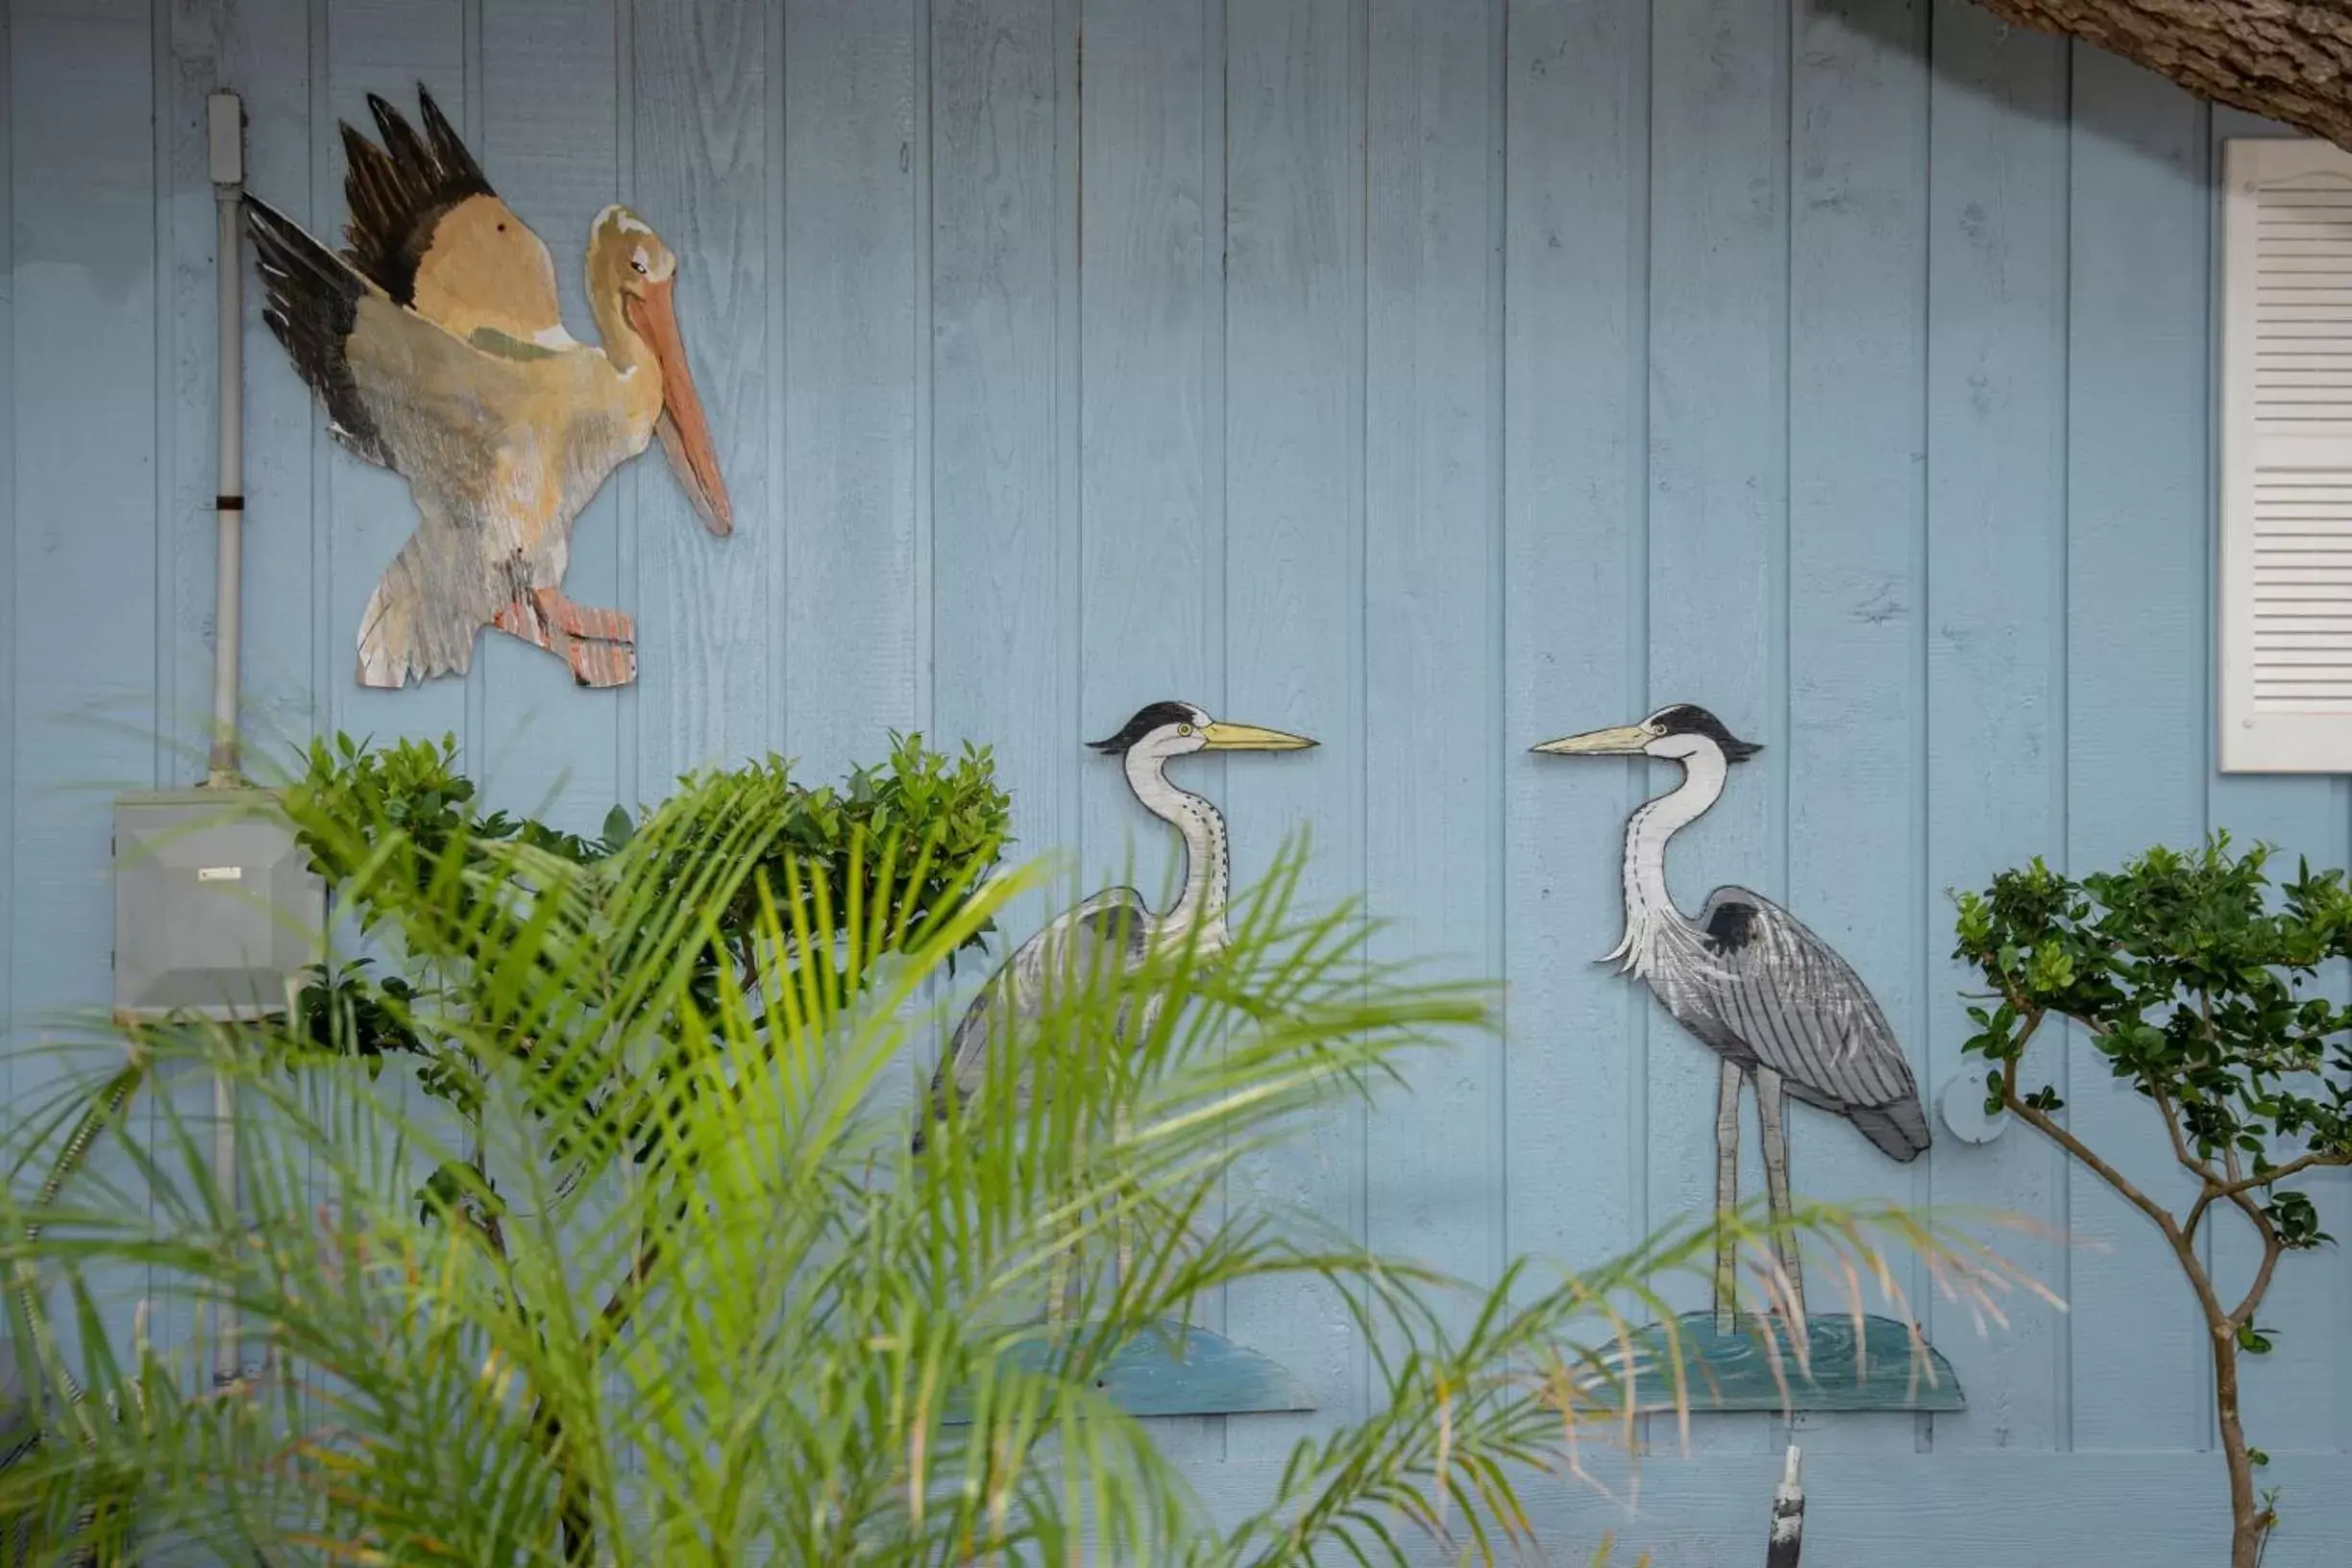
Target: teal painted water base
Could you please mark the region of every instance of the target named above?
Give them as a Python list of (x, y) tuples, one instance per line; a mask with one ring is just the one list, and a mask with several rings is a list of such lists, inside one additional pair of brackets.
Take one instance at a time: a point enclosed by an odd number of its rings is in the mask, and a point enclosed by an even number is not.
[[(1209, 1330), (1163, 1322), (1116, 1351), (1097, 1380), (1097, 1387), (1127, 1413), (1141, 1416), (1231, 1414), (1312, 1410), (1315, 1403), (1299, 1381), (1281, 1364)], [(1015, 1363), (1035, 1371), (1044, 1365), (1050, 1343), (1041, 1338), (1022, 1341), (1009, 1353)], [(951, 1401), (948, 1424), (961, 1424), (968, 1416)]]
[(1674, 1345), (1662, 1325), (1648, 1325), (1631, 1335), (1644, 1371), (1636, 1395), (1642, 1409), (1673, 1408), (1672, 1355), (1678, 1348), (1691, 1409), (1700, 1411), (1956, 1411), (1967, 1408), (1959, 1383), (1949, 1361), (1930, 1344), (1915, 1345), (1905, 1325), (1878, 1315), (1854, 1317), (1828, 1314), (1807, 1320), (1807, 1367), (1801, 1370), (1784, 1323), (1742, 1313), (1727, 1334), (1711, 1312), (1693, 1312), (1676, 1320)]

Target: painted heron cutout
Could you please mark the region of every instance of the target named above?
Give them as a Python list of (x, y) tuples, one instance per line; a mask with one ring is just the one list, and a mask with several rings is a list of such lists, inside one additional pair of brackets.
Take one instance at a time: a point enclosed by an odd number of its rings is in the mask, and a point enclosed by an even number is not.
[[(1605, 959), (1644, 981), (1670, 1015), (1720, 1059), (1717, 1167), (1718, 1210), (1736, 1205), (1742, 1089), (1752, 1084), (1760, 1118), (1768, 1200), (1776, 1221), (1789, 1213), (1788, 1151), (1784, 1106), (1788, 1096), (1844, 1118), (1888, 1157), (1906, 1164), (1929, 1148), (1930, 1135), (1911, 1069), (1880, 1009), (1858, 976), (1837, 952), (1774, 901), (1736, 885), (1717, 888), (1692, 919), (1672, 903), (1663, 863), (1668, 841), (1717, 803), (1732, 767), (1762, 748), (1735, 737), (1713, 714), (1695, 705), (1676, 703), (1634, 724), (1576, 735), (1535, 747), (1537, 753), (1559, 756), (1647, 756), (1678, 762), (1685, 775), (1678, 787), (1643, 804), (1627, 821), (1623, 865), (1626, 931)], [(1715, 1314), (1720, 1332), (1730, 1333), (1735, 1297), (1732, 1246), (1724, 1241), (1715, 1260)], [(1775, 1233), (1779, 1255), (1801, 1312), (1802, 1290), (1799, 1238), (1784, 1230)]]
[[(1166, 910), (1155, 912), (1134, 887), (1115, 887), (1081, 900), (1022, 943), (990, 978), (962, 1017), (937, 1067), (911, 1141), (918, 1155), (926, 1147), (929, 1122), (952, 1117), (987, 1081), (990, 1060), (1007, 1024), (1046, 1009), (1052, 976), (1134, 970), (1154, 954), (1189, 944), (1194, 953), (1210, 956), (1226, 945), (1230, 864), (1226, 821), (1214, 803), (1173, 783), (1165, 772), (1173, 761), (1203, 752), (1300, 750), (1317, 744), (1307, 737), (1214, 719), (1192, 703), (1161, 700), (1139, 709), (1116, 733), (1090, 747), (1117, 758), (1134, 797), (1180, 836), (1186, 857), (1182, 892)], [(1158, 1339), (1148, 1335), (1118, 1353), (1106, 1377), (1106, 1391), (1133, 1415), (1311, 1409), (1312, 1402), (1288, 1373), (1270, 1360), (1198, 1328), (1184, 1327), (1171, 1335), (1184, 1345), (1181, 1363), (1171, 1362)], [(1065, 1307), (1060, 1269), (1047, 1293), (1048, 1321), (1058, 1321)], [(1157, 1007), (1149, 1002), (1128, 1027), (1139, 1036), (1149, 1032)], [(1124, 1226), (1119, 1230), (1118, 1260), (1122, 1273), (1133, 1265)], [(1017, 1076), (1016, 1097), (1024, 1100), (1037, 1090), (1025, 1072)]]
[(468, 671), (478, 632), (488, 625), (562, 656), (581, 686), (616, 687), (635, 678), (635, 626), (624, 611), (577, 605), (562, 592), (574, 523), (611, 473), (659, 436), (674, 473), (711, 533), (730, 533), (733, 515), (674, 310), (677, 258), (649, 227), (622, 206), (608, 207), (593, 223), (586, 254), (587, 298), (601, 344), (576, 341), (563, 327), (549, 249), (492, 189), (476, 159), (421, 86), (422, 135), (382, 98), (368, 98), (382, 145), (343, 125), (348, 162), (346, 249), (335, 253), (263, 201), (246, 200), (269, 326), (327, 409), (332, 433), (349, 452), (405, 477), (421, 520), (368, 600), (357, 642), (360, 683), (384, 688)]
[[(1090, 744), (1095, 751), (1118, 757), (1134, 797), (1180, 836), (1186, 856), (1183, 891), (1166, 912), (1153, 912), (1134, 887), (1115, 887), (1091, 895), (1059, 916), (1018, 947), (977, 993), (958, 1024), (933, 1076), (928, 1096), (928, 1119), (945, 1120), (983, 1086), (998, 1031), (1008, 1020), (1036, 1016), (1045, 1008), (1052, 975), (1100, 973), (1093, 966), (1139, 968), (1153, 952), (1190, 943), (1196, 952), (1211, 954), (1225, 945), (1231, 863), (1225, 819), (1213, 803), (1174, 784), (1165, 773), (1170, 761), (1204, 751), (1305, 749), (1317, 744), (1308, 738), (1244, 724), (1217, 722), (1189, 702), (1161, 701), (1142, 707), (1111, 738)], [(926, 1131), (919, 1119), (912, 1143), (919, 1154), (925, 1145)], [(1150, 1017), (1139, 1020), (1139, 1033), (1148, 1033)], [(1024, 1074), (1019, 1092), (1031, 1091)]]

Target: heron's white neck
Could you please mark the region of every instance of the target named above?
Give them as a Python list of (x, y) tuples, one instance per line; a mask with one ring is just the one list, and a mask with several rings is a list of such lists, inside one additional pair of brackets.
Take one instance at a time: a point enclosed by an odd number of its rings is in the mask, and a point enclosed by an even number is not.
[(1187, 858), (1184, 889), (1176, 904), (1158, 924), (1162, 934), (1182, 934), (1199, 925), (1204, 942), (1222, 943), (1229, 886), (1230, 866), (1225, 823), (1220, 812), (1206, 798), (1178, 788), (1165, 777), (1164, 759), (1131, 751), (1126, 760), (1126, 772), (1132, 791), (1148, 810), (1176, 828), (1184, 841)]
[(1665, 876), (1664, 854), (1670, 837), (1703, 815), (1719, 799), (1727, 780), (1727, 762), (1721, 751), (1709, 746), (1683, 760), (1684, 779), (1678, 788), (1645, 803), (1629, 817), (1626, 832), (1623, 872), (1626, 922), (1623, 939), (1604, 961), (1624, 960), (1624, 969), (1638, 975), (1647, 971), (1654, 943), (1667, 933), (1682, 930), (1687, 924), (1672, 901)]

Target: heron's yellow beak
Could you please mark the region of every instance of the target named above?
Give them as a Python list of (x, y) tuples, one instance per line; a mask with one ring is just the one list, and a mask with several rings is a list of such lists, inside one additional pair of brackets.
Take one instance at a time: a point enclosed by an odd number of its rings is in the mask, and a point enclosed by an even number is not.
[(1313, 747), (1318, 744), (1311, 739), (1271, 729), (1238, 723), (1212, 723), (1201, 731), (1205, 749), (1289, 750)]
[(1646, 724), (1637, 723), (1587, 732), (1544, 743), (1531, 748), (1536, 753), (1554, 755), (1635, 755), (1644, 754), (1647, 744), (1654, 737)]

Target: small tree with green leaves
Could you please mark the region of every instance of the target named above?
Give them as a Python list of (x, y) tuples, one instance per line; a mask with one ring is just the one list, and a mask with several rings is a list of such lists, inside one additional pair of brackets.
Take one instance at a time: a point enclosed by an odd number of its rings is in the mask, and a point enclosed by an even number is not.
[[(322, 967), (299, 996), (299, 1031), (321, 1055), (362, 1059), (374, 1072), (394, 1057), (412, 1061), (419, 1088), (477, 1129), (472, 1154), (431, 1172), (427, 1189), (495, 1233), (501, 1205), (478, 1150), (486, 1062), (480, 1046), (430, 1021), (437, 1017), (484, 1014), (483, 974), (468, 954), (436, 950), (419, 935), (422, 911), (454, 930), (497, 915), (510, 897), (506, 882), (543, 883), (554, 868), (603, 907), (617, 951), (592, 972), (607, 980), (627, 958), (647, 910), (709, 903), (708, 859), (755, 824), (761, 847), (747, 877), (710, 907), (686, 994), (704, 1017), (723, 989), (756, 990), (759, 889), (798, 889), (792, 918), (829, 939), (872, 911), (894, 944), (904, 944), (966, 897), (1009, 843), (1009, 798), (995, 777), (989, 749), (968, 746), (957, 758), (925, 750), (919, 736), (894, 737), (887, 763), (854, 770), (841, 787), (798, 784), (784, 758), (682, 776), (672, 799), (637, 816), (616, 805), (595, 838), (481, 805), (476, 784), (458, 771), (455, 740), (402, 740), (380, 748), (341, 736), (314, 741), (283, 801), (304, 849), (358, 928), (386, 941), (398, 971), (380, 975), (371, 957)], [(618, 1084), (550, 1082), (576, 1125), (550, 1125), (542, 1152), (574, 1177), (602, 1139), (642, 1145), (646, 1130), (615, 1121)], [(842, 962), (838, 943), (824, 939), (807, 947), (835, 1004), (869, 982), (863, 966)], [(491, 1054), (528, 1059), (542, 1047), (525, 1034), (508, 1034)], [(650, 857), (625, 854), (643, 828), (658, 821), (660, 845)], [(966, 936), (965, 949), (981, 947), (994, 925), (981, 920)], [(664, 1061), (649, 1069), (663, 1079), (675, 1069)]]
[[(2286, 1184), (2315, 1167), (2352, 1164), (2352, 1012), (2321, 991), (2322, 967), (2352, 955), (2352, 894), (2340, 870), (2314, 873), (2306, 863), (2274, 895), (2264, 845), (2234, 855), (2223, 833), (2193, 854), (2154, 847), (2115, 872), (2070, 879), (2041, 863), (2000, 874), (1987, 892), (1960, 895), (1957, 955), (1984, 972), (1994, 995), (1970, 1011), (1977, 1030), (1964, 1049), (1988, 1059), (1987, 1112), (2014, 1114), (2096, 1175), (2161, 1231), (2193, 1288), (2211, 1337), (2218, 1423), (2231, 1485), (2234, 1568), (2254, 1568), (2277, 1516), (2253, 1478), (2265, 1457), (2248, 1443), (2242, 1420), (2239, 1359), (2271, 1348), (2258, 1316), (2285, 1254), (2329, 1243), (2309, 1194)], [(2068, 1127), (2060, 1095), (2024, 1063), (2031, 1041), (2049, 1020), (2076, 1022), (2120, 1079), (2150, 1104), (2165, 1127), (2173, 1158), (2195, 1185), (2183, 1209), (2159, 1201), (2149, 1173), (2126, 1173)], [(2262, 1248), (2249, 1280), (2219, 1280), (2198, 1238), (2208, 1216), (2228, 1210), (2252, 1230)]]
[[(854, 770), (840, 787), (800, 785), (781, 757), (686, 775), (668, 801), (635, 814), (615, 806), (595, 838), (486, 806), (459, 767), (454, 737), (375, 746), (342, 735), (311, 742), (281, 796), (293, 830), (342, 914), (371, 940), (375, 955), (321, 965), (299, 994), (293, 1017), (226, 1034), (225, 1076), (304, 1080), (355, 1063), (369, 1083), (397, 1060), (443, 1115), (428, 1136), (400, 1127), (390, 1201), (409, 1203), (420, 1227), (453, 1224), (502, 1261), (514, 1237), (508, 1188), (574, 1195), (625, 1169), (658, 1192), (680, 1178), (665, 1166), (664, 1126), (709, 1087), (714, 1049), (774, 1050), (776, 987), (836, 1011), (871, 985), (884, 967), (921, 950), (949, 973), (994, 927), (970, 902), (1009, 839), (1009, 803), (985, 747), (944, 756), (896, 735), (884, 764)], [(164, 1048), (139, 1041), (126, 1067), (80, 1110), (61, 1100), (18, 1152), (20, 1177), (76, 1117), (41, 1200), (58, 1199), (96, 1135), (153, 1076)], [(600, 1291), (602, 1321), (624, 1320), (663, 1238), (650, 1222), (601, 1276), (502, 1280), (513, 1310), (534, 1322), (558, 1310), (552, 1294), (576, 1287)], [(105, 1520), (129, 1518), (120, 1488), (86, 1493), (71, 1550), (78, 1561)], [(494, 1158), (500, 1101), (527, 1115), (535, 1134)], [(564, 1446), (560, 1414), (549, 1409), (530, 1432), (551, 1453)], [(14, 1303), (20, 1331), (39, 1312), (21, 1274)], [(581, 1482), (567, 1472), (564, 1518), (577, 1525)], [(582, 1036), (563, 1026), (586, 1016), (625, 1019)], [(742, 1027), (714, 1042), (711, 1021), (732, 1011)], [(952, 919), (955, 940), (934, 953), (936, 931)], [(66, 1405), (80, 1404), (81, 1383), (65, 1377)]]

